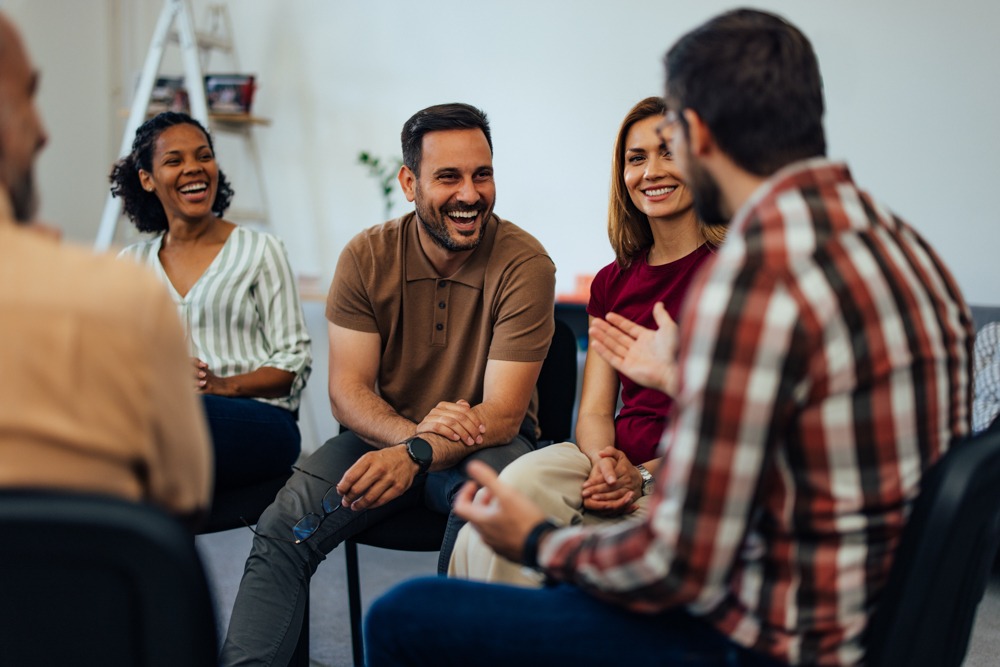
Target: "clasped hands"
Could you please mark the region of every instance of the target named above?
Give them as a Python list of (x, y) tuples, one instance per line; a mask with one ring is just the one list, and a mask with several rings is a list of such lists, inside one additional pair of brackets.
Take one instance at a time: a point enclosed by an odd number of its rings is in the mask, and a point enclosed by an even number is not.
[[(412, 485), (418, 471), (417, 466), (409, 456), (404, 445), (394, 445), (364, 454), (353, 466), (347, 470), (337, 485), (337, 491), (341, 495), (343, 506), (354, 511), (379, 507), (402, 495)], [(482, 444), (486, 428), (467, 401), (461, 399), (455, 402), (439, 402), (416, 427), (415, 433), (421, 435), (437, 435), (449, 441), (471, 446)], [(433, 438), (427, 438), (433, 447)]]
[(210, 370), (207, 363), (196, 357), (191, 357), (195, 370), (196, 388), (200, 393), (227, 396), (232, 394), (227, 385), (227, 379), (216, 375)]
[(589, 477), (582, 486), (583, 505), (586, 510), (608, 516), (617, 516), (633, 512), (638, 507), (635, 503), (642, 494), (642, 477), (623, 452), (609, 445), (598, 453)]

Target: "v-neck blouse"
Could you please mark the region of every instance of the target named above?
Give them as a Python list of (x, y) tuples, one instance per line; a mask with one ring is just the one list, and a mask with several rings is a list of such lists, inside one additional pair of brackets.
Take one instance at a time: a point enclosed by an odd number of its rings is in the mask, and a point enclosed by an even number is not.
[(283, 243), (273, 235), (238, 226), (232, 232), (215, 258), (183, 298), (172, 284), (159, 258), (164, 234), (129, 246), (120, 253), (119, 257), (130, 257), (150, 268), (166, 287), (177, 307), (188, 334), (191, 354), (206, 362), (215, 375), (226, 377), (250, 372), (265, 366), (287, 371), (296, 375), (289, 396), (273, 399), (255, 399), (291, 410), (298, 409), (301, 392), (311, 371), (310, 339), (305, 324), (294, 278)]

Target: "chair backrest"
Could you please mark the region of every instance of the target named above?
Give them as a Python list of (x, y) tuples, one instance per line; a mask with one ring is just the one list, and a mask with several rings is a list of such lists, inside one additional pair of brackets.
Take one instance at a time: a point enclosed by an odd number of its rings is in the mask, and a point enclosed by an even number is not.
[(576, 337), (568, 324), (557, 318), (555, 322), (555, 329), (548, 353), (536, 382), (539, 396), (538, 419), (542, 441), (561, 442), (571, 439), (573, 427), (573, 414), (577, 396), (577, 386), (578, 350)]
[(977, 607), (984, 593), (1000, 539), (1000, 432), (984, 433), (956, 444), (925, 476), (895, 557), (889, 580), (879, 597), (867, 636), (867, 664), (876, 666), (941, 667), (959, 667), (965, 655)]
[(0, 491), (0, 665), (161, 666), (165, 667), (217, 665), (217, 631), (212, 600), (193, 536), (171, 517), (153, 507), (102, 496), (38, 491)]

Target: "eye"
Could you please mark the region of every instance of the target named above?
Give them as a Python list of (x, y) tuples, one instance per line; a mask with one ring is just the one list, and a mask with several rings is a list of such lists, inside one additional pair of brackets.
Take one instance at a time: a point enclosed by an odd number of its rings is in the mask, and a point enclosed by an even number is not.
[(480, 181), (487, 181), (493, 178), (493, 172), (490, 170), (483, 170), (476, 173), (475, 178)]
[(645, 155), (641, 154), (632, 154), (626, 159), (630, 165), (639, 164), (645, 161)]
[(672, 160), (673, 154), (671, 150), (664, 144), (660, 148), (660, 156), (665, 159)]

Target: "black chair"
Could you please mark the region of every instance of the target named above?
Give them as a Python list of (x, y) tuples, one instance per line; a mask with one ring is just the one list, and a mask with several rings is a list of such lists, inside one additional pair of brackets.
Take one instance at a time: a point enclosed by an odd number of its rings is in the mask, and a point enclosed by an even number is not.
[(986, 432), (957, 444), (927, 473), (903, 534), (887, 584), (878, 599), (867, 636), (867, 665), (878, 667), (959, 667), (966, 653), (977, 607), (983, 596), (1000, 539), (1000, 432)]
[(217, 628), (210, 592), (191, 533), (172, 518), (154, 507), (103, 496), (40, 491), (0, 491), (0, 660), (1, 665), (125, 667), (130, 666), (159, 667), (207, 667), (217, 665)]
[[(292, 475), (290, 469), (276, 476), (245, 486), (216, 490), (213, 496), (211, 509), (209, 515), (198, 529), (197, 534), (207, 534), (234, 529), (246, 529), (246, 524), (255, 524), (264, 510), (274, 501), (276, 495)], [(306, 600), (306, 612), (295, 653), (290, 663), (290, 667), (307, 667), (309, 663), (309, 604)]]
[[(344, 542), (353, 657), (355, 666), (364, 666), (359, 571), (357, 549), (358, 544), (388, 549), (416, 552), (440, 551), (448, 517), (418, 506), (404, 511), (370, 527)], [(577, 370), (578, 366), (576, 338), (569, 325), (556, 318), (554, 335), (537, 381), (538, 399), (538, 421), (541, 434), (538, 446), (568, 440), (572, 433), (574, 408), (576, 400)]]
[(285, 484), (293, 472), (289, 469), (273, 477), (245, 486), (215, 491), (210, 512), (204, 523), (198, 529), (199, 534), (215, 533), (236, 528), (245, 528), (244, 518), (251, 525), (256, 523), (262, 513), (273, 501), (277, 493)]

